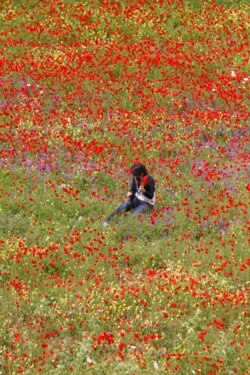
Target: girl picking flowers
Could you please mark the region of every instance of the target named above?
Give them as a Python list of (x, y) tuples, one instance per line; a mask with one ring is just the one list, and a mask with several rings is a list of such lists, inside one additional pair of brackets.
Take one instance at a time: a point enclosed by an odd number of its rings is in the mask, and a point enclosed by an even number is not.
[(120, 214), (131, 210), (133, 216), (152, 210), (155, 203), (155, 181), (153, 177), (149, 174), (145, 166), (141, 163), (137, 163), (132, 166), (130, 170), (133, 177), (132, 180), (130, 190), (127, 194), (127, 200), (123, 203), (113, 212), (107, 217), (104, 223), (104, 227), (106, 227), (116, 214)]

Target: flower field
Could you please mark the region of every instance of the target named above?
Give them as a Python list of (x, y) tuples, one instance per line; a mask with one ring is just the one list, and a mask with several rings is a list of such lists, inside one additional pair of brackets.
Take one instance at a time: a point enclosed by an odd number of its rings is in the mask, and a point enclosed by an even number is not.
[[(84, 0), (5, 0), (0, 3), (0, 320), (0, 375), (66, 375), (105, 374), (124, 375), (157, 374), (248, 375), (250, 355), (249, 326), (249, 225), (249, 160), (249, 2), (242, 0), (153, 0)], [(117, 217), (108, 229), (103, 229), (104, 218), (124, 200), (130, 185), (130, 166), (137, 161), (143, 162), (156, 181), (156, 207), (151, 213), (134, 218), (127, 214)]]

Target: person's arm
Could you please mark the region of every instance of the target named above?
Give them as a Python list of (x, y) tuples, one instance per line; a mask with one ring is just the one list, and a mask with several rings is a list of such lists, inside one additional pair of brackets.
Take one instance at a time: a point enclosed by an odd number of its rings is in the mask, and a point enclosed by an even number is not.
[(127, 195), (127, 198), (133, 199), (135, 195), (136, 191), (136, 183), (135, 178), (133, 178), (131, 184), (130, 190)]

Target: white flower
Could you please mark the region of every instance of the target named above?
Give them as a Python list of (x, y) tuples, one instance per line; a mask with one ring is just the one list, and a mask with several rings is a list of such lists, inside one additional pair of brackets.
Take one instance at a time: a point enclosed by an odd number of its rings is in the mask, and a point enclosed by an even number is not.
[(154, 362), (154, 368), (157, 370), (159, 367), (158, 363), (155, 361)]
[(93, 364), (93, 362), (88, 356), (87, 359), (88, 360), (86, 360), (88, 364), (91, 364), (89, 365)]
[(234, 77), (236, 77), (236, 74), (234, 70), (231, 71), (231, 76)]

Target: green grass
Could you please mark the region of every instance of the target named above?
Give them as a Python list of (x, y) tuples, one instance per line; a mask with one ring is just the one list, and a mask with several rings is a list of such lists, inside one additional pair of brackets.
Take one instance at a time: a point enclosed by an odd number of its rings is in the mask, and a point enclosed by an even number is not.
[[(197, 238), (197, 227), (192, 227), (185, 217), (184, 211), (177, 212), (173, 224), (166, 229), (166, 217), (158, 218), (157, 224), (152, 224), (148, 215), (138, 220), (126, 215), (116, 219), (111, 227), (104, 231), (101, 224), (103, 215), (116, 204), (102, 203), (93, 196), (90, 180), (78, 197), (90, 206), (80, 209), (76, 200), (61, 193), (58, 177), (51, 175), (45, 179), (16, 171), (1, 174), (2, 194), (8, 193), (7, 199), (2, 201), (1, 210), (2, 226), (3, 246), (1, 252), (1, 284), (3, 289), (1, 317), (1, 347), (16, 354), (19, 359), (14, 365), (5, 358), (4, 363), (4, 374), (14, 373), (21, 365), (27, 375), (37, 370), (38, 361), (45, 374), (88, 373), (92, 374), (113, 372), (117, 374), (142, 373), (150, 374), (156, 370), (160, 373), (171, 373), (176, 365), (180, 366), (179, 374), (183, 374), (192, 367), (196, 372), (201, 367), (204, 372), (209, 371), (212, 362), (216, 363), (218, 374), (235, 367), (242, 372), (246, 371), (246, 339), (244, 332), (246, 321), (246, 289), (248, 282), (246, 270), (240, 270), (247, 256), (248, 245), (246, 232), (242, 230), (242, 225), (232, 224), (224, 236), (217, 228), (204, 230)], [(74, 189), (79, 188), (80, 180), (74, 178), (67, 183)], [(124, 359), (120, 361), (117, 346), (122, 342)], [(207, 331), (205, 342), (200, 341), (197, 334), (203, 330)], [(112, 339), (110, 343), (103, 338), (103, 332), (112, 332)], [(178, 359), (174, 356), (167, 360), (167, 353), (178, 353)], [(239, 331), (234, 332), (236, 325), (240, 326)], [(208, 359), (204, 362), (204, 354)]]

